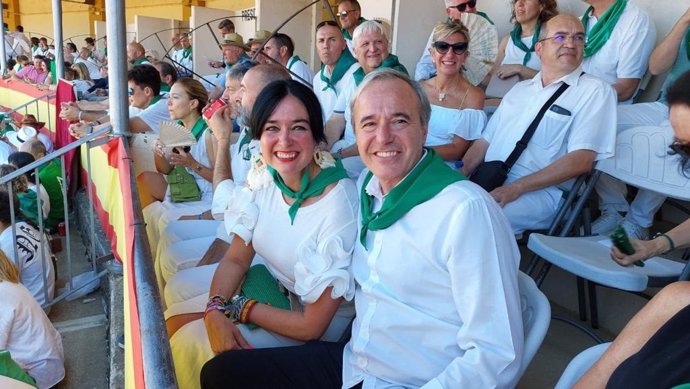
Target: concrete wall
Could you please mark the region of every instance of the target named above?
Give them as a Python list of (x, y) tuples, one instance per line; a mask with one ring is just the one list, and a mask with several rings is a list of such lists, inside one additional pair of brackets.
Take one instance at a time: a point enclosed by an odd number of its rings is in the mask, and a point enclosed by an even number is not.
[[(295, 43), (295, 54), (301, 57), (305, 61), (314, 69), (319, 68), (318, 60), (314, 55), (314, 32), (316, 16), (321, 17), (321, 12), (320, 3), (305, 10), (287, 23), (280, 31), (290, 36)], [(273, 31), (290, 16), (297, 11), (312, 2), (308, 0), (284, 0), (279, 2), (268, 0), (256, 0), (256, 15), (258, 19), (258, 24), (257, 29), (261, 29)]]
[(154, 51), (158, 54), (153, 53), (157, 59), (162, 60), (172, 45), (172, 35), (177, 32), (174, 29), (176, 25), (175, 21), (170, 19), (155, 18), (151, 17), (137, 15), (134, 22), (137, 39), (144, 47), (148, 51)]

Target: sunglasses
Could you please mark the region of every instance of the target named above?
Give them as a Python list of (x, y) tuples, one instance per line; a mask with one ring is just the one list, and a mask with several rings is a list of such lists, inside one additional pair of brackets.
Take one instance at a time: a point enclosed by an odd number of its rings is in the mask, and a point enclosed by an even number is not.
[(344, 11), (336, 13), (335, 15), (340, 18), (342, 18), (346, 17), (349, 13), (357, 11), (355, 10), (347, 10), (349, 11)]
[(461, 42), (453, 44), (448, 43), (443, 41), (435, 41), (432, 45), (436, 51), (440, 54), (445, 54), (452, 48), (453, 53), (456, 55), (462, 55), (467, 51), (468, 47), (468, 42)]
[(128, 96), (132, 96), (134, 94), (134, 90), (132, 88), (128, 88)]
[(468, 2), (464, 3), (453, 6), (449, 6), (448, 8), (454, 8), (458, 10), (460, 12), (465, 12), (467, 8), (475, 8), (476, 6), (477, 0), (471, 0)]

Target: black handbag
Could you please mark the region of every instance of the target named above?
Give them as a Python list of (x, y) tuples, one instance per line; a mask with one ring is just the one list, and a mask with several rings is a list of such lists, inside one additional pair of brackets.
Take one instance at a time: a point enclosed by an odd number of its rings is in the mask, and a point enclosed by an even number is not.
[(569, 86), (565, 81), (542, 107), (535, 118), (531, 123), (505, 162), (500, 160), (490, 161), (486, 161), (479, 164), (471, 175), (470, 180), (483, 188), (488, 192), (504, 184), (510, 170), (522, 153), (526, 148), (529, 141), (535, 132), (542, 118), (546, 111), (555, 101)]

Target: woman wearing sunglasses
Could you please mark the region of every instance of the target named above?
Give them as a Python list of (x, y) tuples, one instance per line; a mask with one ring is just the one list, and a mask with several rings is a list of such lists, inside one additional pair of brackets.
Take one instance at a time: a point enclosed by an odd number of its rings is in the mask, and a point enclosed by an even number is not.
[(425, 91), (431, 103), (432, 112), (427, 136), (426, 145), (434, 148), (439, 155), (451, 165), (462, 159), (469, 146), (471, 141), (479, 137), (486, 122), (486, 114), (482, 111), (484, 103), (484, 93), (464, 78), (462, 74), (463, 66), (468, 56), (469, 35), (465, 26), (456, 21), (450, 21), (437, 24), (432, 34), (432, 45), (430, 49), (431, 58), (437, 72), (436, 76), (422, 82)]
[(539, 38), (541, 25), (558, 13), (556, 0), (512, 0), (512, 15), (511, 20), (514, 24), (513, 30), (500, 41), (498, 54), (492, 74), (502, 79), (508, 78), (517, 75), (520, 80), (533, 78), (541, 68), (540, 58), (534, 52), (536, 43)]

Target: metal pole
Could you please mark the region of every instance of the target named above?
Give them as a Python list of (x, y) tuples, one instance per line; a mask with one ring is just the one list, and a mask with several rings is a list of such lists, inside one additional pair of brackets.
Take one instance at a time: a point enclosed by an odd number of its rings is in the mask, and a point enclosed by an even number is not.
[[(62, 45), (63, 43), (62, 14), (62, 9), (61, 0), (52, 0), (53, 13), (54, 35), (55, 54), (56, 68), (56, 78), (64, 78), (64, 53)], [(57, 80), (53, 80), (54, 83), (57, 83)]]
[[(4, 26), (0, 32), (0, 41), (3, 41), (0, 44), (0, 74), (2, 75), (6, 74), (7, 70), (7, 60), (6, 56), (7, 54), (5, 50), (5, 33)], [(4, 24), (4, 14), (0, 8), (0, 24)]]
[(129, 115), (128, 117), (127, 75), (126, 42), (125, 5), (126, 1), (118, 0), (106, 0), (106, 23), (108, 39), (108, 44), (111, 48), (108, 53), (109, 98), (110, 114), (110, 120), (113, 127), (113, 134), (120, 135), (128, 131)]

